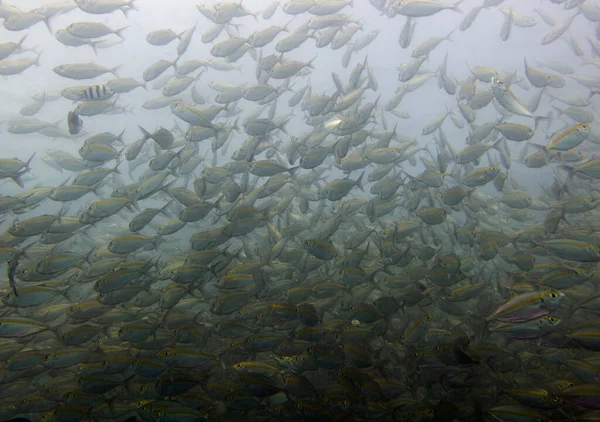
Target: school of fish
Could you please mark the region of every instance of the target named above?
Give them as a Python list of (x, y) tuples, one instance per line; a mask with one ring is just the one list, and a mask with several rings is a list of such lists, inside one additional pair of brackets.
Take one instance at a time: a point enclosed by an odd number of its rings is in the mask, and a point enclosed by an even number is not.
[[(0, 141), (9, 148), (35, 138), (36, 149), (12, 158), (0, 149), (0, 290), (0, 420), (22, 417), (34, 421), (458, 421), (600, 421), (600, 276), (600, 164), (597, 102), (600, 86), (600, 1), (592, 0), (460, 0), (313, 0), (189, 2), (175, 2), (143, 0), (66, 0), (27, 10), (25, 1), (0, 0), (0, 90), (12, 114), (2, 117)], [(491, 68), (468, 51), (478, 37), (471, 27), (490, 19), (480, 27), (499, 49), (518, 48), (514, 35), (546, 33), (527, 38), (527, 56), (518, 58), (519, 68)], [(157, 17), (137, 52), (124, 49), (132, 39), (131, 24), (156, 8), (193, 23), (182, 31), (161, 27)], [(10, 90), (26, 92), (27, 74), (37, 68), (62, 81), (34, 95), (8, 100)], [(134, 74), (101, 63), (112, 53), (121, 61), (140, 61), (145, 71)], [(446, 45), (462, 45), (468, 65), (437, 58)], [(73, 60), (47, 67), (50, 45), (66, 49)], [(423, 109), (402, 106), (434, 84), (435, 97), (424, 98)], [(365, 9), (395, 30), (391, 46)], [(439, 114), (408, 136), (428, 107)], [(390, 56), (397, 68), (370, 64), (378, 56)], [(567, 57), (546, 58), (559, 45), (568, 49)], [(449, 34), (431, 21), (457, 22)], [(393, 91), (379, 81), (390, 74), (396, 81)], [(319, 67), (324, 59), (334, 64), (334, 73)], [(35, 40), (33, 29), (46, 31), (45, 40)], [(78, 60), (83, 50), (99, 60)], [(492, 24), (491, 16), (503, 17), (502, 25)], [(63, 119), (48, 121), (57, 109)]]

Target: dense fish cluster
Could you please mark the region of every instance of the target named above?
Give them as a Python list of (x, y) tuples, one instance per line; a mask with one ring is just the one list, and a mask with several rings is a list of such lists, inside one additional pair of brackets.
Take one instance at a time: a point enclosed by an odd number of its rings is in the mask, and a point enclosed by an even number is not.
[[(71, 0), (54, 3), (1, 0), (0, 52), (2, 140), (0, 167), (0, 254), (3, 267), (0, 320), (0, 421), (20, 416), (36, 421), (412, 421), (599, 421), (600, 413), (600, 268), (600, 206), (597, 110), (600, 76), (600, 3), (595, 0), (462, 0), (455, 3), (430, 0), (314, 0), (191, 2), (143, 0)], [(516, 62), (491, 66), (474, 53), (477, 43), (518, 55)], [(186, 24), (185, 29), (160, 26), (168, 15)], [(464, 52), (457, 61), (443, 50), (452, 46)]]

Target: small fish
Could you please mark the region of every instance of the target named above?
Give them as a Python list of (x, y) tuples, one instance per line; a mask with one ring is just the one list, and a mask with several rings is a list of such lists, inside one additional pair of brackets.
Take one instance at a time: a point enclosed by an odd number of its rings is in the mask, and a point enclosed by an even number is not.
[(497, 100), (506, 110), (519, 115), (529, 117), (534, 117), (518, 99), (506, 85), (504, 81), (496, 76), (491, 77), (492, 91)]
[(102, 23), (96, 22), (78, 22), (70, 24), (66, 28), (67, 32), (76, 37), (83, 38), (98, 38), (110, 34), (116, 34), (119, 38), (124, 39), (121, 33), (129, 26), (114, 30)]
[(396, 13), (409, 17), (424, 17), (433, 15), (447, 9), (460, 13), (459, 5), (464, 1), (460, 0), (452, 4), (445, 4), (440, 2), (429, 0), (397, 0), (392, 4), (391, 8), (396, 11)]
[(68, 124), (69, 132), (72, 135), (78, 134), (81, 130), (83, 127), (83, 122), (80, 118), (79, 115), (76, 110), (74, 111), (69, 111), (68, 113), (67, 120)]
[(487, 319), (489, 321), (499, 321), (513, 323), (525, 322), (537, 319), (547, 315), (559, 308), (562, 300), (566, 294), (552, 290), (545, 290), (540, 292), (536, 291), (515, 296), (511, 298), (493, 312)]
[(570, 127), (563, 131), (559, 132), (552, 136), (548, 145), (543, 149), (546, 151), (566, 151), (576, 147), (588, 138), (591, 129), (589, 124), (585, 123), (581, 123)]
[(559, 22), (554, 25), (549, 33), (544, 36), (541, 43), (543, 45), (549, 44), (553, 42), (559, 38), (570, 28), (573, 23), (575, 18), (580, 14), (576, 13), (572, 15)]
[(33, 245), (33, 243), (23, 248), (19, 249), (12, 253), (7, 261), (7, 277), (9, 281), (9, 284), (15, 296), (18, 296), (16, 281), (17, 268), (21, 262), (22, 259), (27, 257), (26, 250)]
[(50, 330), (50, 327), (44, 324), (27, 317), (11, 316), (13, 317), (0, 317), (0, 338), (20, 338), (30, 336), (45, 331)]

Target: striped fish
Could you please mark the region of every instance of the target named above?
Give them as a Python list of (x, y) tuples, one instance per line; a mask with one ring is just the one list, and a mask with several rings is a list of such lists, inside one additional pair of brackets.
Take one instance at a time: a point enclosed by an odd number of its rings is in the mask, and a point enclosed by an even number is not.
[(112, 97), (115, 93), (110, 88), (102, 84), (94, 85), (89, 87), (83, 91), (82, 95), (84, 100), (91, 101), (100, 101), (108, 99)]
[(66, 88), (61, 91), (62, 97), (75, 101), (99, 101), (106, 100), (112, 97), (116, 93), (111, 88), (102, 84), (89, 86), (79, 86)]

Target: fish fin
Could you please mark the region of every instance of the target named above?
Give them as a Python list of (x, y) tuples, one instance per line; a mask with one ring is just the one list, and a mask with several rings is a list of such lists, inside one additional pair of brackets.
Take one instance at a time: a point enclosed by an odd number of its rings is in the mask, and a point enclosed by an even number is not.
[(560, 168), (566, 171), (567, 173), (567, 181), (569, 181), (570, 182), (573, 178), (575, 174), (575, 170), (573, 166), (565, 165), (559, 165), (558, 168)]
[(22, 188), (24, 188), (24, 183), (20, 176), (22, 174), (18, 174), (16, 175), (11, 175), (9, 176), (11, 180), (12, 180), (16, 183)]
[(118, 78), (119, 76), (116, 71), (123, 67), (122, 63), (121, 65), (116, 66), (113, 68), (109, 69), (109, 72), (116, 76)]
[(122, 32), (130, 27), (128, 26), (130, 25), (123, 27), (116, 30), (114, 31), (115, 35), (116, 35), (123, 40), (124, 40), (124, 37), (122, 36)]
[(159, 213), (162, 214), (167, 217), (171, 217), (170, 216), (167, 212), (168, 208), (172, 205), (174, 201), (172, 200), (171, 200), (164, 206), (159, 210)]
[(136, 11), (140, 11), (139, 10), (134, 4), (134, 1), (136, 0), (131, 0), (129, 3), (120, 9), (123, 13), (126, 18), (128, 18), (128, 13), (132, 11), (132, 10)]
[(452, 5), (451, 10), (453, 10), (458, 13), (463, 13), (461, 9), (459, 7), (460, 4), (464, 2), (464, 0), (460, 0), (458, 1)]
[(550, 112), (548, 116), (534, 116), (534, 129), (537, 130), (539, 121), (542, 120), (547, 121), (551, 121), (552, 119), (552, 115)]
[(142, 132), (144, 136), (144, 140), (147, 140), (152, 138), (152, 135), (141, 126), (139, 124), (138, 127)]
[(54, 34), (54, 32), (50, 24), (50, 18), (53, 16), (51, 15), (47, 15), (49, 16), (45, 16), (43, 20), (44, 23), (50, 33), (50, 34)]
[(355, 183), (357, 187), (358, 186), (360, 190), (364, 192), (364, 188), (362, 184), (363, 176), (364, 178), (365, 171), (363, 171)]

